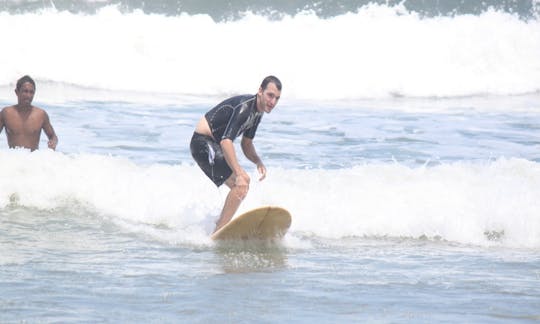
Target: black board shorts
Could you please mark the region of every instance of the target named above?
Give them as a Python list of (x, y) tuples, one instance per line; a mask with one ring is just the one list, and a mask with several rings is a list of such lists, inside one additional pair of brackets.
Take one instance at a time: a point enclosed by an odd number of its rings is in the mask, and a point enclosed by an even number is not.
[(203, 171), (219, 188), (233, 173), (226, 161), (223, 154), (220, 144), (215, 141), (212, 137), (196, 133), (194, 133), (191, 140), (190, 147), (191, 153), (194, 159)]

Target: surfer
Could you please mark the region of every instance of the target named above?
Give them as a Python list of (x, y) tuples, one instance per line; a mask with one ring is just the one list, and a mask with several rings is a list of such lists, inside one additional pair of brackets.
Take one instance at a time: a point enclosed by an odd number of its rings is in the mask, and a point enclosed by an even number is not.
[(246, 172), (240, 165), (237, 158), (233, 142), (238, 136), (242, 135), (241, 146), (244, 155), (255, 164), (260, 175), (259, 182), (266, 177), (266, 168), (256, 151), (253, 142), (258, 126), (264, 113), (270, 113), (275, 107), (280, 98), (282, 85), (279, 79), (274, 76), (269, 76), (264, 79), (255, 95), (241, 95), (232, 97), (223, 101), (206, 113), (200, 120), (196, 126), (190, 145), (191, 154), (202, 170), (218, 187), (225, 183), (230, 189), (225, 201), (221, 214), (216, 224), (215, 232), (229, 222), (247, 194), (249, 188), (250, 178)]
[(34, 80), (30, 77), (26, 75), (21, 78), (17, 81), (15, 92), (19, 102), (15, 105), (3, 108), (0, 114), (0, 133), (5, 127), (6, 131), (8, 146), (12, 148), (20, 147), (29, 149), (33, 151), (39, 148), (39, 142), (42, 128), (48, 138), (48, 147), (55, 150), (58, 140), (55, 132), (50, 122), (48, 114), (42, 109), (32, 105), (32, 103), (36, 88)]

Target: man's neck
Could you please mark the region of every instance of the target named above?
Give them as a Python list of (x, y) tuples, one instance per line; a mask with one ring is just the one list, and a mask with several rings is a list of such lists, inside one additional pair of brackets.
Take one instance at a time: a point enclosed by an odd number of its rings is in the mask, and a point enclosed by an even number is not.
[(15, 104), (15, 108), (19, 111), (23, 112), (30, 111), (32, 109), (32, 105), (17, 104), (16, 106)]
[(260, 104), (261, 106), (260, 100), (261, 100), (259, 95), (257, 94), (256, 93), (255, 108), (257, 112), (262, 112), (259, 110)]

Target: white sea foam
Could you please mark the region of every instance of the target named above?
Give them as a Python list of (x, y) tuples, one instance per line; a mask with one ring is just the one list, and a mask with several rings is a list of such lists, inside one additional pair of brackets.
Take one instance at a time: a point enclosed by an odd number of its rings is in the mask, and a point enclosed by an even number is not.
[[(461, 162), (430, 167), (413, 168), (397, 164), (366, 164), (347, 169), (333, 170), (311, 169), (304, 170), (278, 169), (273, 168), (264, 182), (256, 182), (254, 173), (250, 192), (239, 212), (262, 205), (280, 205), (290, 210), (293, 216), (291, 236), (300, 238), (306, 235), (324, 238), (365, 237), (397, 237), (441, 239), (469, 244), (529, 247), (540, 248), (540, 239), (537, 234), (540, 230), (540, 167), (538, 163), (520, 159), (501, 159), (492, 162), (478, 163)], [(212, 229), (226, 192), (215, 188), (195, 165), (159, 165), (140, 166), (120, 157), (84, 154), (70, 155), (44, 150), (31, 153), (25, 150), (1, 150), (0, 155), (2, 166), (0, 173), (0, 208), (6, 208), (9, 204), (52, 211), (61, 208), (85, 208), (119, 224), (129, 231), (137, 231), (161, 240), (197, 243), (209, 243), (208, 234)]]
[(92, 16), (53, 10), (21, 14), (0, 13), (0, 36), (6, 48), (0, 60), (0, 85), (10, 90), (0, 93), (0, 99), (13, 97), (12, 85), (22, 74), (30, 74), (42, 84), (50, 82), (60, 89), (39, 95), (44, 99), (48, 96), (71, 98), (72, 94), (62, 92), (63, 87), (69, 85), (98, 89), (168, 94), (221, 95), (232, 93), (254, 92), (263, 76), (270, 74), (278, 75), (284, 83), (284, 95), (290, 98), (323, 99), (378, 98), (392, 96), (446, 97), (491, 94), (499, 95), (532, 93), (540, 90), (540, 21), (532, 19), (527, 21), (508, 13), (490, 10), (479, 15), (464, 15), (433, 17), (422, 17), (399, 6), (367, 5), (355, 12), (325, 19), (308, 12), (275, 20), (248, 12), (242, 20), (216, 22), (206, 15), (192, 15), (166, 16), (141, 12), (123, 13), (114, 6), (105, 7)]

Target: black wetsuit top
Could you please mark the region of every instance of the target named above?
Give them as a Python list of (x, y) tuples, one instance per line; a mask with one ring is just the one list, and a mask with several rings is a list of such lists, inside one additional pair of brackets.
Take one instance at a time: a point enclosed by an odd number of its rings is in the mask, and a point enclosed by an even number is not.
[(258, 112), (256, 106), (256, 95), (241, 95), (227, 99), (220, 103), (205, 114), (205, 117), (210, 127), (213, 137), (218, 143), (225, 139), (233, 140), (243, 133), (244, 136), (253, 140), (258, 126), (263, 116), (263, 112)]

